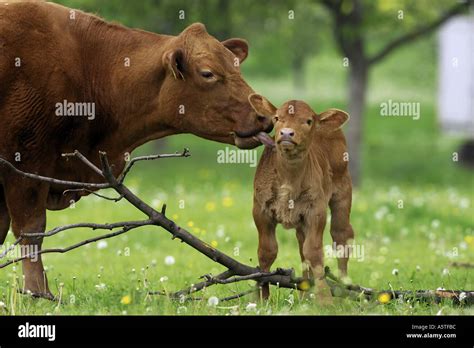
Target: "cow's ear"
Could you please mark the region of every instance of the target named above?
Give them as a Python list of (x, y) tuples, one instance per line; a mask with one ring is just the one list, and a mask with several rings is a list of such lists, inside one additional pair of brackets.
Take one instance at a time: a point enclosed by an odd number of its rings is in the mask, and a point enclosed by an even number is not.
[(247, 58), (249, 49), (247, 41), (237, 38), (233, 38), (235, 39), (229, 39), (222, 42), (223, 45), (228, 49), (239, 59), (239, 63), (241, 63)]
[(174, 49), (164, 53), (163, 58), (163, 65), (168, 68), (169, 68), (173, 75), (175, 79), (180, 79), (184, 80), (184, 53), (182, 49)]
[(270, 101), (264, 97), (258, 94), (253, 94), (249, 95), (249, 101), (251, 105), (256, 112), (258, 114), (262, 116), (272, 117), (276, 115), (277, 109)]
[(341, 128), (349, 119), (349, 114), (341, 110), (337, 109), (330, 109), (320, 114), (319, 115), (319, 127), (321, 130), (331, 132)]

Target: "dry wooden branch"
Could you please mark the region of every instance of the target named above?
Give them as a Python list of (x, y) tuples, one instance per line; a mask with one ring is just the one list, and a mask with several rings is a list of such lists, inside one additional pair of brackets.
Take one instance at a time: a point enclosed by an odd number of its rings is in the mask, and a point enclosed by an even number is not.
[[(104, 188), (111, 188), (119, 194), (119, 198), (111, 198), (96, 194), (102, 198), (117, 201), (124, 198), (148, 218), (137, 221), (127, 221), (108, 224), (80, 223), (57, 227), (45, 233), (35, 233), (23, 234), (8, 248), (0, 255), (0, 259), (5, 258), (25, 237), (32, 238), (46, 238), (67, 230), (78, 228), (84, 228), (108, 230), (112, 232), (88, 239), (64, 248), (45, 249), (12, 259), (0, 264), (0, 269), (28, 258), (33, 258), (40, 254), (53, 253), (63, 253), (100, 240), (114, 237), (140, 227), (153, 225), (161, 227), (170, 233), (173, 239), (178, 239), (215, 262), (223, 266), (227, 270), (215, 276), (209, 274), (202, 276), (204, 280), (187, 288), (167, 295), (174, 299), (196, 299), (189, 296), (194, 293), (215, 284), (228, 284), (248, 280), (252, 280), (258, 283), (268, 283), (283, 288), (296, 289), (306, 291), (312, 283), (300, 277), (296, 277), (293, 269), (278, 269), (272, 272), (262, 272), (259, 268), (244, 264), (206, 243), (175, 223), (166, 216), (166, 205), (163, 206), (160, 212), (154, 209), (138, 197), (124, 185), (125, 178), (136, 162), (163, 158), (190, 157), (189, 149), (179, 153), (138, 157), (131, 160), (126, 166), (122, 174), (117, 178), (113, 174), (111, 167), (108, 162), (106, 153), (99, 153), (101, 168), (96, 166), (78, 151), (62, 155), (66, 157), (76, 157), (97, 174), (104, 178), (105, 182), (98, 184), (76, 182), (59, 180), (21, 171), (4, 159), (0, 158), (0, 164), (6, 166), (18, 174), (30, 178), (54, 184), (59, 184), (75, 188), (71, 190), (84, 190), (90, 192)], [(362, 298), (378, 298), (381, 294), (390, 299), (399, 298), (409, 298), (438, 301), (445, 298), (451, 299), (460, 303), (473, 304), (474, 291), (425, 290), (421, 291), (378, 291), (357, 285), (343, 283), (326, 268), (325, 278), (334, 296), (342, 296), (357, 299)], [(251, 290), (221, 299), (224, 301), (239, 298), (255, 291)], [(150, 292), (150, 294), (157, 294), (164, 295), (164, 292)]]

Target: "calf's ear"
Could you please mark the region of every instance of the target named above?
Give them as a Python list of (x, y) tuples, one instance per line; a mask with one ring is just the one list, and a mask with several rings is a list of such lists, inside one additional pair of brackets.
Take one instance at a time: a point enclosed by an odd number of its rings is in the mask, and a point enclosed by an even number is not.
[(319, 125), (320, 129), (326, 131), (331, 132), (341, 128), (350, 118), (349, 114), (341, 110), (337, 109), (330, 109), (320, 114), (319, 115)]
[(265, 116), (271, 117), (276, 115), (277, 108), (269, 101), (264, 97), (258, 94), (253, 93), (255, 94), (250, 94), (248, 98), (251, 105), (258, 115)]
[(247, 58), (249, 49), (247, 41), (237, 38), (233, 38), (235, 39), (229, 39), (222, 42), (222, 44), (234, 54), (239, 60), (239, 64), (241, 63)]
[(182, 49), (174, 49), (164, 53), (163, 58), (163, 65), (171, 71), (175, 79), (180, 79), (184, 80), (184, 53)]

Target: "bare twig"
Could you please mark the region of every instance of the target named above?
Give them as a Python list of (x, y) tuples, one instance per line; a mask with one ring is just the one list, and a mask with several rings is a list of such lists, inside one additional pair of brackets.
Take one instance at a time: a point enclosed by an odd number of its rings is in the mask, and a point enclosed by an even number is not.
[(164, 154), (145, 156), (137, 157), (130, 160), (127, 164), (123, 172), (120, 176), (118, 180), (118, 182), (122, 184), (124, 182), (125, 178), (136, 162), (154, 160), (164, 158), (170, 158), (189, 157), (190, 153), (188, 148), (185, 148), (181, 153), (177, 152), (174, 154)]
[(73, 250), (90, 243), (96, 242), (100, 240), (111, 238), (125, 233), (131, 230), (143, 226), (141, 225), (139, 226), (126, 226), (122, 229), (118, 231), (110, 233), (96, 237), (90, 238), (65, 248), (56, 248), (46, 249), (34, 252), (24, 255), (20, 257), (14, 258), (0, 265), (0, 269), (25, 259), (32, 259), (37, 258), (38, 255), (52, 253), (65, 253), (69, 251)]
[(70, 189), (63, 191), (63, 195), (64, 195), (70, 192), (86, 192), (100, 198), (111, 201), (116, 202), (118, 202), (123, 199), (123, 196), (114, 197), (110, 197), (103, 195), (97, 193), (91, 190), (85, 189), (86, 188), (83, 188), (79, 189)]

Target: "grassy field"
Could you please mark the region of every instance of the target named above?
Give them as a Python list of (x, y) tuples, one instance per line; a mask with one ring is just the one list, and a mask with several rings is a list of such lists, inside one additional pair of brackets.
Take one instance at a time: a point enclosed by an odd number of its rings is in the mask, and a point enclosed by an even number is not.
[[(356, 243), (364, 246), (364, 260), (350, 260), (348, 273), (354, 283), (378, 289), (474, 289), (473, 270), (451, 267), (450, 262), (474, 262), (473, 200), (474, 196), (473, 174), (452, 161), (452, 152), (457, 150), (460, 139), (441, 135), (436, 125), (432, 86), (434, 79), (430, 74), (426, 86), (413, 85), (420, 95), (408, 94), (405, 81), (390, 82), (377, 76), (401, 75), (395, 69), (400, 69), (395, 56), (375, 74), (364, 126), (364, 180), (353, 196), (352, 224), (356, 232)], [(404, 314), (474, 314), (473, 308), (454, 307), (448, 303), (429, 305), (416, 303), (394, 302), (383, 305), (371, 302), (336, 299), (333, 305), (322, 307), (310, 300), (301, 300), (295, 291), (274, 288), (270, 301), (261, 303), (251, 296), (213, 306), (207, 304), (211, 296), (224, 297), (254, 286), (251, 282), (227, 286), (216, 286), (206, 290), (201, 301), (181, 303), (170, 301), (166, 296), (147, 296), (149, 290), (174, 291), (198, 281), (198, 277), (207, 273), (217, 274), (222, 268), (177, 241), (172, 241), (166, 231), (148, 226), (99, 244), (92, 244), (63, 255), (46, 255), (45, 260), (51, 288), (55, 294), (61, 293), (62, 303), (30, 299), (15, 292), (21, 282), (21, 266), (0, 270), (0, 299), (5, 305), (4, 314), (204, 314)], [(257, 234), (252, 219), (252, 182), (255, 169), (246, 164), (217, 164), (217, 151), (226, 145), (208, 142), (192, 136), (184, 135), (169, 138), (162, 152), (173, 152), (189, 146), (192, 154), (190, 158), (170, 159), (137, 165), (126, 182), (138, 195), (158, 209), (166, 201), (169, 216), (201, 238), (243, 262), (256, 265)], [(108, 222), (143, 218), (124, 202), (114, 203), (88, 197), (66, 212), (49, 212), (48, 227), (83, 221)], [(401, 99), (408, 95), (422, 102), (422, 117), (417, 121), (405, 118), (381, 118), (378, 104), (386, 98)], [(279, 228), (277, 233), (280, 247), (275, 267), (293, 267), (300, 273), (298, 249), (294, 232)], [(344, 108), (343, 93), (339, 89), (332, 97), (316, 88), (316, 92), (308, 92), (307, 98), (318, 111), (330, 106)], [(45, 247), (66, 246), (97, 234), (87, 230), (74, 230), (46, 240)], [(289, 91), (287, 97), (280, 83), (256, 80), (251, 84), (277, 103), (293, 97)], [(341, 72), (336, 70), (331, 87), (344, 88)], [(380, 91), (387, 85), (402, 92), (398, 94)], [(326, 264), (336, 271), (336, 260), (326, 257)], [(138, 150), (136, 154), (154, 152), (150, 145)], [(330, 59), (319, 70), (329, 71)], [(325, 245), (332, 243), (326, 229)], [(398, 208), (399, 200), (403, 200), (403, 209)], [(410, 53), (400, 51), (399, 58)], [(257, 303), (256, 307), (247, 307), (249, 303)], [(319, 66), (317, 60), (310, 65)]]

